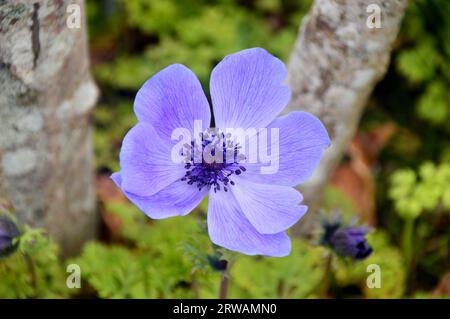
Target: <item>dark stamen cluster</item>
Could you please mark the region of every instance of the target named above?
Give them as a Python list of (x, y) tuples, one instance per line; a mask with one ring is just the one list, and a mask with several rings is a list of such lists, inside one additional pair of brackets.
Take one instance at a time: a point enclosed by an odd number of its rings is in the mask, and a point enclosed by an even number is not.
[[(182, 155), (186, 157), (186, 175), (180, 180), (185, 181), (190, 185), (194, 185), (201, 191), (205, 186), (209, 189), (213, 188), (215, 193), (223, 189), (226, 193), (229, 187), (236, 184), (231, 178), (232, 174), (239, 175), (247, 170), (241, 163), (245, 158), (239, 151), (241, 148), (238, 143), (234, 143), (231, 139), (229, 134), (226, 135), (221, 132), (208, 131), (200, 135), (199, 139), (201, 143), (194, 140), (189, 144), (185, 144)], [(209, 149), (211, 155), (216, 156), (215, 152), (219, 149), (222, 153), (222, 160), (217, 162), (215, 161), (206, 161), (204, 153), (205, 148)]]

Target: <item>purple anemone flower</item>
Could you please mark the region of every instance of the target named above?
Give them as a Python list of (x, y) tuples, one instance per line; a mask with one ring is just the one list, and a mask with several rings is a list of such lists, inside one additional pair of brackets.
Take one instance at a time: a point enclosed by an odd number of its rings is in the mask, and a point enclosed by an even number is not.
[(343, 256), (348, 256), (358, 260), (361, 260), (366, 258), (372, 253), (372, 249), (366, 240), (367, 229), (360, 227), (350, 227), (338, 229), (334, 234), (331, 239), (331, 243), (334, 250), (339, 254)]
[(9, 255), (16, 250), (19, 242), (14, 240), (21, 235), (17, 226), (11, 219), (6, 216), (0, 216), (0, 258), (5, 257)]
[(329, 246), (339, 255), (353, 258), (357, 260), (362, 260), (370, 256), (373, 250), (366, 240), (366, 236), (369, 231), (367, 228), (354, 226), (342, 226), (339, 221), (335, 223), (326, 223), (324, 226), (325, 231), (322, 239), (322, 243)]
[[(293, 112), (280, 117), (276, 117), (290, 101), (290, 89), (284, 84), (287, 74), (286, 67), (281, 61), (259, 47), (241, 51), (224, 58), (212, 71), (210, 82), (210, 91), (214, 116), (215, 130), (210, 129), (211, 115), (209, 104), (200, 83), (192, 71), (180, 64), (170, 65), (149, 79), (136, 94), (134, 109), (139, 121), (127, 134), (123, 141), (120, 156), (120, 172), (114, 173), (111, 177), (128, 198), (150, 218), (157, 219), (187, 215), (209, 194), (207, 221), (209, 235), (213, 243), (228, 249), (250, 255), (285, 256), (290, 253), (291, 243), (286, 231), (306, 213), (307, 207), (300, 204), (304, 197), (293, 187), (308, 179), (319, 162), (330, 141), (326, 130), (320, 121), (312, 115), (304, 112)], [(277, 150), (271, 144), (265, 147), (267, 154), (279, 153), (277, 170), (269, 174), (261, 172), (266, 165), (263, 161), (252, 162), (248, 160), (252, 151), (240, 153), (241, 145), (225, 139), (229, 136), (224, 133), (229, 128), (249, 129), (256, 128), (274, 129), (279, 132)], [(201, 137), (183, 145), (178, 153), (187, 159), (182, 162), (174, 162), (172, 151), (180, 140), (172, 140), (172, 133), (180, 127), (195, 136), (195, 121), (201, 124)], [(212, 146), (212, 153), (232, 154), (223, 162), (211, 162), (204, 159), (196, 160), (194, 154), (199, 148), (201, 152)], [(249, 143), (262, 136), (259, 130), (256, 135), (249, 136)]]

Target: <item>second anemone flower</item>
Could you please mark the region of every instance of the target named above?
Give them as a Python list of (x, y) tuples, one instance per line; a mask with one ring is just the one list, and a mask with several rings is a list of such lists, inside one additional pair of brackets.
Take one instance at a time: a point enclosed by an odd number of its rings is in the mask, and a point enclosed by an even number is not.
[[(316, 117), (304, 112), (293, 112), (280, 117), (276, 117), (290, 101), (290, 89), (284, 84), (287, 74), (285, 64), (260, 47), (241, 51), (224, 58), (212, 71), (210, 82), (210, 90), (215, 123), (215, 130), (210, 129), (211, 115), (208, 101), (196, 76), (186, 66), (175, 64), (167, 67), (149, 79), (136, 94), (134, 109), (139, 121), (127, 134), (123, 141), (120, 156), (121, 172), (113, 173), (112, 178), (128, 198), (150, 218), (157, 219), (187, 215), (209, 194), (207, 221), (209, 235), (213, 243), (228, 249), (250, 255), (285, 256), (291, 252), (291, 243), (286, 231), (306, 213), (307, 207), (300, 204), (304, 198), (294, 187), (308, 179), (318, 164), (325, 149), (330, 143), (326, 129)], [(275, 172), (263, 173), (264, 162), (248, 162), (249, 153), (239, 154), (241, 146), (225, 140), (225, 133), (229, 128), (246, 130), (250, 128), (278, 129), (277, 141), (278, 163)], [(201, 124), (202, 134), (197, 142), (185, 143), (180, 153), (189, 159), (181, 163), (173, 160), (172, 150), (180, 141), (172, 139), (174, 130), (184, 128), (194, 136), (196, 122)], [(201, 152), (214, 145), (223, 154), (231, 152), (231, 161), (213, 162), (202, 159), (195, 161), (193, 154), (198, 147)], [(264, 150), (269, 154), (275, 151), (270, 145)], [(256, 136), (249, 136), (250, 142)]]

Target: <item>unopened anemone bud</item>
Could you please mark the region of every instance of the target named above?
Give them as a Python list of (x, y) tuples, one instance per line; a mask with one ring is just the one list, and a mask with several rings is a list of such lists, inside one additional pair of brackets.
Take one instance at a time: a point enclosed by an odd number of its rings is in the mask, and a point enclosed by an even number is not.
[(0, 258), (8, 256), (16, 250), (18, 246), (18, 238), (20, 234), (19, 230), (16, 224), (7, 216), (2, 215), (0, 218)]
[(207, 259), (209, 263), (209, 264), (213, 270), (221, 272), (225, 271), (227, 268), (228, 262), (225, 260), (220, 258), (220, 255), (216, 254), (209, 254), (208, 256), (207, 254)]
[(364, 259), (369, 256), (372, 252), (372, 248), (368, 243), (365, 237), (368, 230), (362, 227), (348, 227), (338, 229), (333, 235), (331, 240), (332, 246), (337, 253), (344, 256), (349, 256), (355, 259), (360, 260)]
[(322, 241), (325, 244), (329, 246), (339, 255), (353, 258), (357, 260), (361, 260), (367, 258), (371, 254), (373, 250), (366, 240), (366, 236), (368, 232), (368, 228), (355, 226), (347, 227), (343, 226), (339, 223), (336, 223), (324, 225), (325, 231)]

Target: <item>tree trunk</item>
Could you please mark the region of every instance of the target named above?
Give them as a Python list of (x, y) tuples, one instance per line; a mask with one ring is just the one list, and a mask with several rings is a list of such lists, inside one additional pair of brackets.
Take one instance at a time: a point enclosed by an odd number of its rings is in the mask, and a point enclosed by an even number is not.
[[(23, 0), (19, 1), (0, 1), (0, 200), (11, 205), (19, 220), (34, 226), (45, 227), (62, 246), (62, 256), (74, 254), (85, 240), (95, 236), (97, 228), (97, 217), (95, 213), (95, 191), (93, 182), (90, 114), (98, 95), (98, 90), (90, 76), (84, 15), (84, 4), (82, 0), (33, 1)], [(70, 28), (67, 22), (69, 14), (66, 7), (71, 4), (78, 5), (81, 21), (81, 27)]]
[[(317, 210), (330, 174), (340, 161), (350, 140), (355, 132), (365, 105), (375, 85), (384, 76), (389, 63), (391, 46), (399, 30), (400, 24), (406, 8), (406, 0), (316, 0), (313, 5), (309, 14), (303, 21), (288, 67), (288, 80), (293, 92), (292, 101), (286, 111), (303, 110), (313, 113), (321, 119), (328, 130), (331, 140), (331, 146), (327, 150), (319, 166), (310, 180), (299, 187), (310, 207), (310, 214)], [(372, 13), (367, 13), (368, 6), (376, 4), (381, 10), (381, 28), (369, 28), (366, 22)], [(299, 223), (301, 229), (310, 228), (307, 217), (304, 223)]]

